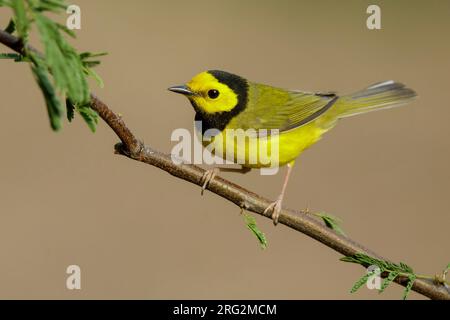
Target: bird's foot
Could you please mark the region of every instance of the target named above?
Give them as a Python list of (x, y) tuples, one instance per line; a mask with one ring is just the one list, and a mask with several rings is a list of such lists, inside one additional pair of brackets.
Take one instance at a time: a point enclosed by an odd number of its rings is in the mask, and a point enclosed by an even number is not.
[(201, 180), (202, 185), (201, 194), (202, 195), (203, 195), (210, 182), (214, 179), (219, 172), (220, 171), (219, 168), (212, 168), (214, 169), (207, 170), (204, 174)]
[(282, 207), (282, 198), (279, 198), (279, 199), (272, 203), (265, 209), (264, 214), (266, 214), (270, 211), (272, 211), (272, 213), (271, 217), (275, 226), (279, 223), (278, 222)]

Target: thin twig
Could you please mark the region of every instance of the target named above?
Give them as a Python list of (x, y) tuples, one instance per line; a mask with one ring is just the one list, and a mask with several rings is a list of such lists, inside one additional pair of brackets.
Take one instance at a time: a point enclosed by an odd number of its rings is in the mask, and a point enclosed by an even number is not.
[[(127, 127), (122, 118), (116, 114), (103, 102), (99, 98), (92, 94), (91, 106), (117, 135), (122, 142), (115, 146), (116, 152), (135, 160), (140, 161), (159, 168), (176, 177), (201, 186), (205, 170), (195, 165), (185, 164), (178, 165), (173, 162), (170, 155), (159, 152), (143, 144)], [(315, 219), (309, 214), (283, 208), (280, 215), (279, 222), (320, 242), (343, 255), (348, 256), (358, 253), (364, 253), (377, 259), (386, 260), (377, 254), (345, 236), (336, 233)], [(217, 177), (209, 183), (207, 189), (212, 192), (232, 202), (240, 207), (271, 219), (270, 213), (264, 213), (265, 208), (269, 205), (271, 201), (241, 187), (220, 177)], [(442, 285), (427, 279), (417, 279), (411, 289), (432, 299), (441, 299), (450, 300), (450, 292)], [(24, 50), (21, 41), (0, 29), (0, 42), (12, 49), (20, 53)], [(407, 277), (398, 277), (395, 281), (404, 286), (409, 282)], [(26, 49), (33, 50), (31, 47)]]

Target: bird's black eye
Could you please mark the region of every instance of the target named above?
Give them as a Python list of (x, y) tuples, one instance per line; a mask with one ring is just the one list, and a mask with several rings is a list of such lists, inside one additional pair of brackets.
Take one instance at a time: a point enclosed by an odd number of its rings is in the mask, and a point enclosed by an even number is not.
[(208, 91), (208, 96), (212, 99), (216, 99), (219, 95), (220, 94), (218, 90), (213, 89)]

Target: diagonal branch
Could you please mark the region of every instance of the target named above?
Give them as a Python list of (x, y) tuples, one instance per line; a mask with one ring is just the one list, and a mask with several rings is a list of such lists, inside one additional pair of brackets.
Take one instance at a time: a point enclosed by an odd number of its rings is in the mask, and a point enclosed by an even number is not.
[[(121, 141), (115, 147), (116, 153), (123, 155), (135, 160), (146, 163), (161, 169), (176, 177), (200, 186), (202, 185), (202, 180), (205, 170), (195, 165), (185, 164), (178, 165), (172, 162), (170, 155), (159, 152), (143, 144), (127, 127), (121, 117), (113, 112), (109, 107), (92, 93), (91, 106), (111, 129), (115, 132)], [(309, 214), (287, 209), (283, 209), (280, 215), (279, 222), (312, 238), (322, 243), (328, 247), (346, 256), (350, 256), (359, 253), (364, 253), (375, 258), (385, 260), (380, 256), (347, 237), (336, 233), (315, 219)], [(241, 187), (220, 177), (216, 177), (207, 187), (210, 191), (232, 202), (240, 207), (271, 219), (270, 213), (264, 213), (265, 208), (269, 205), (271, 201)], [(450, 300), (450, 293), (444, 286), (427, 279), (417, 279), (411, 289), (432, 299), (441, 299)], [(22, 53), (24, 48), (20, 40), (0, 29), (0, 42), (15, 51)], [(407, 277), (399, 277), (394, 281), (404, 286), (409, 282)], [(33, 50), (31, 47), (26, 49)]]

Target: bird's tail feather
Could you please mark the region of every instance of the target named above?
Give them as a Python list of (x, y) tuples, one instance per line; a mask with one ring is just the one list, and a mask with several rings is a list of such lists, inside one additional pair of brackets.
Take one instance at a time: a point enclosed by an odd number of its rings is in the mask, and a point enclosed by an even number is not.
[(342, 118), (372, 111), (390, 108), (399, 106), (409, 102), (417, 95), (413, 90), (407, 88), (402, 84), (391, 80), (375, 84), (359, 92), (346, 96), (341, 97), (336, 103), (335, 107), (339, 118)]

